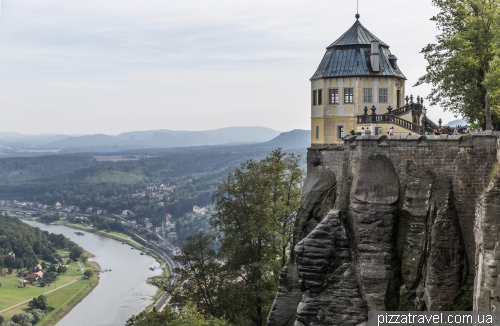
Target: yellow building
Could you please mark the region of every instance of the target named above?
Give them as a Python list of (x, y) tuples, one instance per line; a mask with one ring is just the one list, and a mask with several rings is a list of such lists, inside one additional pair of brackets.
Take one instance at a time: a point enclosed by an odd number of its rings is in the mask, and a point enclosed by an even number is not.
[[(406, 79), (397, 64), (397, 57), (390, 52), (388, 45), (369, 32), (359, 21), (358, 13), (354, 25), (327, 48), (324, 56), (317, 70), (311, 79), (311, 145), (320, 145), (341, 143), (344, 136), (348, 135), (351, 130), (359, 134), (363, 131), (370, 130), (371, 135), (386, 134), (392, 126), (394, 135), (411, 133), (418, 134), (424, 134), (423, 117), (423, 98), (406, 95), (405, 90)], [(427, 128), (437, 127), (430, 120), (426, 119)]]

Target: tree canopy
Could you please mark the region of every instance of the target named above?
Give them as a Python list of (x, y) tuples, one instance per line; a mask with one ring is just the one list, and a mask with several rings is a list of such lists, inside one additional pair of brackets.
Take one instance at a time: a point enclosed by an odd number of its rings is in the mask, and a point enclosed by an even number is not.
[[(231, 324), (240, 326), (253, 325), (264, 325), (277, 289), (281, 270), (291, 249), (293, 225), (301, 196), (303, 172), (299, 165), (300, 157), (277, 150), (260, 161), (248, 160), (228, 176), (217, 189), (212, 198), (217, 210), (211, 217), (212, 233), (199, 232), (187, 237), (182, 249), (182, 255), (175, 257), (184, 267), (174, 271), (180, 274), (179, 286), (173, 296), (172, 302), (192, 302), (193, 310), (207, 317), (207, 323), (195, 325), (225, 325), (225, 320)], [(139, 320), (149, 320), (149, 318), (169, 318), (167, 312), (149, 315), (145, 313), (136, 316), (129, 326), (142, 325)], [(170, 282), (154, 282), (159, 286), (171, 294)], [(164, 323), (168, 325), (178, 325), (174, 323)]]
[(299, 166), (300, 157), (293, 154), (286, 154), (280, 150), (275, 150), (266, 158), (257, 162), (252, 160), (245, 162), (221, 184), (212, 197), (218, 211), (212, 217), (211, 222), (220, 240), (219, 259), (224, 262), (224, 270), (234, 281), (227, 286), (233, 288), (232, 293), (224, 296), (225, 312), (231, 322), (241, 325), (264, 325), (277, 288), (281, 270), (286, 262), (287, 252), (291, 250), (293, 226), (296, 212), (300, 202), (303, 173)]
[(198, 311), (193, 303), (187, 302), (178, 314), (173, 311), (168, 307), (161, 312), (154, 311), (150, 313), (143, 311), (139, 315), (135, 315), (127, 320), (126, 326), (157, 326), (161, 325), (170, 326), (190, 326), (194, 325), (199, 326), (230, 326), (225, 320), (217, 318), (205, 316)]
[(432, 90), (428, 97), (431, 105), (439, 105), (445, 110), (461, 115), (468, 120), (481, 122), (487, 130), (492, 129), (492, 103), (495, 122), (500, 115), (497, 111), (497, 105), (496, 101), (491, 102), (492, 93), (497, 93), (492, 82), (487, 83), (486, 78), (491, 72), (492, 65), (495, 58), (495, 31), (499, 23), (497, 17), (499, 6), (498, 0), (432, 0), (433, 4), (440, 9), (439, 13), (431, 19), (442, 33), (436, 36), (437, 43), (427, 45), (421, 51), (428, 62), (425, 75), (420, 78), (416, 85), (427, 83), (432, 84)]
[(51, 262), (55, 258), (60, 258), (56, 251), (56, 248), (68, 248), (75, 252), (74, 256), (77, 260), (83, 252), (83, 249), (73, 242), (61, 235), (50, 234), (46, 231), (42, 231), (38, 228), (34, 228), (20, 221), (19, 219), (0, 214), (0, 267), (17, 268), (31, 268), (37, 265), (40, 258)]

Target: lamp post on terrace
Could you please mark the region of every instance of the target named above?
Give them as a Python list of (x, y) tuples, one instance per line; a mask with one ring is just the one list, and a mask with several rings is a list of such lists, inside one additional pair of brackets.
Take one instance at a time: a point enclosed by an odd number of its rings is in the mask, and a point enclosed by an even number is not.
[(426, 131), (426, 123), (427, 125), (426, 118), (426, 114), (427, 110), (426, 107), (423, 107), (422, 111), (424, 115), (424, 135)]

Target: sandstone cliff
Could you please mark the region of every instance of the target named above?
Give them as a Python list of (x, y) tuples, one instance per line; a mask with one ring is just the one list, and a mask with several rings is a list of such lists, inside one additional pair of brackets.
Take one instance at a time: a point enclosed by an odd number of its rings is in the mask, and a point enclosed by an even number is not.
[(491, 171), (497, 159), (497, 137), (491, 133), (466, 137), (432, 137), (412, 136), (404, 137), (368, 136), (347, 138), (343, 146), (332, 148), (310, 148), (308, 155), (308, 171), (294, 232), (294, 249), (282, 273), (280, 286), (268, 319), (268, 325), (363, 325), (367, 319), (367, 311), (400, 310), (463, 310), (472, 308), (473, 284), (475, 276), (474, 306), (482, 310), (493, 310), (500, 306), (500, 283), (497, 284), (497, 271), (500, 266), (500, 218), (498, 213), (500, 206), (500, 177), (493, 179), (489, 186)]

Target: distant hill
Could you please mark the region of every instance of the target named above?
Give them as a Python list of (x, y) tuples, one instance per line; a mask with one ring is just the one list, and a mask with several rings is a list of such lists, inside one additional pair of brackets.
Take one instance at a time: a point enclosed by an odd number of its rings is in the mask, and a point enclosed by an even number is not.
[(17, 133), (7, 132), (0, 132), (0, 144), (4, 144), (13, 146), (18, 147), (29, 147), (43, 145), (68, 137), (67, 135), (55, 134), (49, 134), (29, 135)]
[[(295, 130), (281, 133), (275, 130), (263, 127), (229, 127), (214, 130), (200, 131), (179, 131), (163, 130), (127, 132), (114, 136), (102, 134), (70, 137), (62, 135), (43, 135), (42, 139), (51, 139), (50, 143), (43, 145), (41, 140), (37, 140), (37, 145), (28, 142), (26, 137), (37, 137), (32, 135), (3, 135), (8, 138), (17, 137), (24, 140), (24, 143), (18, 142), (10, 149), (2, 148), (2, 143), (6, 143), (0, 133), (0, 158), (15, 157), (37, 156), (52, 153), (89, 156), (94, 155), (115, 154), (130, 155), (162, 155), (175, 152), (193, 152), (205, 151), (234, 152), (262, 150), (269, 151), (277, 148), (290, 149), (307, 149), (310, 145), (310, 131), (304, 130)], [(29, 178), (33, 176), (25, 175), (21, 179)], [(45, 176), (53, 173), (49, 172)]]
[(288, 149), (305, 149), (311, 146), (311, 134), (310, 130), (301, 130), (297, 129), (288, 132), (284, 132), (279, 135), (271, 140), (267, 142), (257, 144), (249, 145), (248, 146), (258, 149), (267, 150), (271, 150), (279, 148)]
[(458, 120), (453, 120), (444, 125), (445, 126), (450, 126), (452, 127), (460, 125), (460, 126), (464, 126), (468, 125), (468, 122), (466, 120), (460, 119), (456, 119)]
[(122, 150), (136, 148), (159, 148), (216, 145), (232, 143), (253, 143), (269, 141), (280, 134), (280, 132), (269, 128), (261, 127), (229, 127), (219, 129), (203, 131), (185, 131), (161, 130), (125, 132), (116, 136), (102, 135), (104, 134), (75, 137), (69, 137), (52, 142), (47, 145), (53, 148), (71, 149), (69, 148), (78, 149), (84, 148), (87, 150), (110, 151), (110, 148), (97, 149), (91, 147), (114, 147), (113, 150)]
[(47, 145), (57, 148), (76, 147), (104, 146), (114, 145), (117, 142), (115, 137), (102, 134), (97, 134), (95, 135), (89, 135), (77, 137), (71, 137), (65, 138), (52, 142)]

